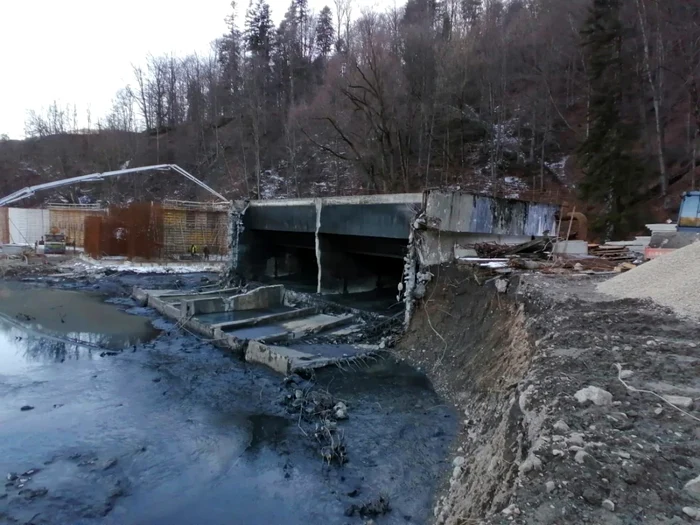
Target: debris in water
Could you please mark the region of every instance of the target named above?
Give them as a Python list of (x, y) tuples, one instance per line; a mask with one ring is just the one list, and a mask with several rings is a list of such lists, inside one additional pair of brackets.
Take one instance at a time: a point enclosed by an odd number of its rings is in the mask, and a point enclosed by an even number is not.
[(374, 517), (386, 514), (391, 511), (388, 497), (384, 496), (380, 496), (376, 499), (362, 504), (361, 505), (353, 504), (346, 508), (345, 513), (346, 516), (351, 517), (357, 514), (362, 517)]
[(20, 410), (23, 411), (29, 411), (34, 409), (36, 407), (29, 405), (23, 405)]

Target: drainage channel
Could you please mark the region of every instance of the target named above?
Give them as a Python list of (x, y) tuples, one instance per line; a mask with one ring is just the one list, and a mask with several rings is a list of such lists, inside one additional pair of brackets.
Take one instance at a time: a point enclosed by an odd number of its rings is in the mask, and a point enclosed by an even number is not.
[(281, 374), (301, 373), (331, 365), (368, 357), (380, 350), (378, 346), (363, 344), (344, 344), (341, 351), (332, 344), (304, 344), (322, 337), (329, 341), (341, 341), (354, 335), (360, 336), (367, 327), (367, 315), (360, 311), (290, 290), (280, 284), (258, 287), (248, 291), (231, 288), (223, 288), (195, 294), (184, 294), (171, 290), (151, 290), (135, 288), (133, 294), (137, 301), (154, 309), (177, 322), (183, 329), (192, 332), (222, 348), (232, 351), (249, 362), (262, 364)]

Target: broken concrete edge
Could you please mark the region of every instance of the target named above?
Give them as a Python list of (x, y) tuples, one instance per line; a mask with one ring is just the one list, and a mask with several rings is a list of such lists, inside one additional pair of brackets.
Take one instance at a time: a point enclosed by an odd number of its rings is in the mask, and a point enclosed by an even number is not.
[(265, 365), (275, 371), (286, 376), (295, 373), (323, 368), (329, 366), (339, 365), (345, 362), (350, 362), (362, 359), (377, 353), (377, 349), (371, 346), (364, 352), (352, 356), (339, 358), (335, 357), (323, 357), (307, 353), (294, 349), (266, 344), (258, 341), (250, 341), (245, 350), (244, 357), (246, 362)]
[(210, 325), (214, 328), (218, 328), (222, 330), (236, 328), (241, 328), (270, 323), (276, 321), (280, 321), (292, 319), (316, 313), (317, 309), (314, 307), (307, 307), (289, 311), (265, 315), (248, 319), (218, 323)]
[(201, 314), (248, 310), (262, 309), (281, 306), (284, 300), (285, 290), (283, 285), (273, 285), (271, 286), (261, 286), (247, 292), (233, 295), (223, 295), (216, 297), (199, 297), (192, 299), (183, 299), (180, 308), (182, 317), (192, 317)]
[[(315, 325), (303, 324), (297, 329), (288, 330), (283, 333), (258, 340), (241, 339), (225, 332), (222, 328), (226, 328), (229, 323), (213, 325), (202, 322), (194, 317), (183, 316), (178, 303), (173, 304), (166, 301), (168, 290), (145, 290), (134, 286), (132, 296), (141, 304), (152, 308), (164, 316), (176, 321), (179, 327), (197, 336), (201, 336), (219, 348), (232, 353), (247, 362), (265, 365), (274, 371), (287, 375), (296, 371), (317, 369), (376, 353), (377, 347), (369, 345), (360, 345), (365, 351), (355, 356), (339, 358), (321, 357), (282, 346), (273, 346), (268, 343), (299, 340), (309, 335), (325, 330), (330, 330), (351, 323), (355, 317), (351, 314), (346, 314)], [(266, 323), (273, 317), (290, 319), (315, 312), (317, 307), (309, 307), (267, 316)], [(254, 324), (261, 321), (258, 317), (241, 322)]]

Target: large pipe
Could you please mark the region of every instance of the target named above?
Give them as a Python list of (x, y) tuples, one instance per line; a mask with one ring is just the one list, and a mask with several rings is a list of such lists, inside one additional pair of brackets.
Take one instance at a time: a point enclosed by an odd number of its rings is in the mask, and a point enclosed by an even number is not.
[(24, 188), (0, 199), (0, 206), (5, 206), (32, 196), (38, 191), (50, 189), (67, 185), (83, 182), (91, 182), (100, 181), (105, 178), (132, 173), (138, 173), (148, 171), (173, 171), (185, 177), (215, 196), (225, 203), (230, 201), (201, 181), (177, 165), (171, 164), (158, 165), (124, 169), (106, 172), (89, 174), (41, 184)]

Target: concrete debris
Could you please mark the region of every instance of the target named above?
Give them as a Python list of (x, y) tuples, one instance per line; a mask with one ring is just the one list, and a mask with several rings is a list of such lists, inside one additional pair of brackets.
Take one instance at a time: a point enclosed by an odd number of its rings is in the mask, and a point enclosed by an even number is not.
[(558, 420), (553, 426), (554, 430), (558, 431), (562, 433), (567, 433), (570, 431), (570, 427), (562, 420)]
[(556, 488), (556, 486), (554, 482), (552, 481), (548, 481), (547, 483), (546, 481), (545, 488), (547, 493), (553, 493)]
[(692, 408), (693, 404), (693, 399), (688, 397), (683, 396), (669, 395), (664, 395), (664, 399), (670, 403), (680, 408), (687, 409)]
[(692, 507), (683, 507), (683, 510), (682, 508), (683, 513), (690, 517), (695, 519), (700, 520), (700, 508)]
[(604, 499), (602, 503), (602, 507), (607, 510), (611, 512), (615, 512), (615, 503), (608, 499)]
[(509, 283), (508, 279), (497, 279), (495, 282), (495, 286), (498, 293), (504, 293), (507, 291)]
[(598, 406), (606, 406), (612, 404), (612, 394), (598, 387), (593, 386), (589, 386), (576, 392), (574, 396), (579, 403), (582, 404), (588, 401), (592, 402)]

